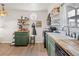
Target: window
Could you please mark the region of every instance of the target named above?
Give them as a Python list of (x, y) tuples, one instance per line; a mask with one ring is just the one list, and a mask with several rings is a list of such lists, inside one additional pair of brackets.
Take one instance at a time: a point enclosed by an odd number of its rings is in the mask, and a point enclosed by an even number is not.
[(74, 17), (76, 16), (75, 11), (75, 9), (73, 9), (69, 11), (68, 14), (68, 21), (69, 27), (75, 27), (76, 25), (76, 21)]
[(69, 19), (69, 26), (71, 27), (75, 27), (76, 23), (75, 25), (75, 19)]
[(79, 9), (77, 9), (77, 16), (78, 14), (77, 21), (77, 27), (79, 27)]
[(75, 16), (75, 10), (72, 10), (68, 12), (68, 17), (69, 17)]
[(79, 19), (77, 19), (77, 27), (79, 27)]
[(79, 15), (79, 9), (77, 9), (77, 15)]
[(74, 9), (68, 12), (68, 23), (69, 27), (79, 27), (79, 9)]

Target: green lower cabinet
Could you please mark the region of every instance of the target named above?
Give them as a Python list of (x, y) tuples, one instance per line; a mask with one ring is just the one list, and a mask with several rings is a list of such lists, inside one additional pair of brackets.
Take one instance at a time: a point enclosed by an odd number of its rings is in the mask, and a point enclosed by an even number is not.
[(47, 36), (47, 42), (48, 50), (47, 48), (48, 54), (48, 56), (55, 56), (55, 42), (52, 40), (54, 39), (49, 36)]
[(50, 55), (53, 56), (55, 56), (55, 47), (54, 44), (53, 46), (51, 42), (51, 50), (50, 48), (51, 52)]
[(51, 56), (51, 45), (49, 41), (48, 42), (48, 56)]
[(46, 33), (46, 49), (48, 49), (48, 35)]
[(25, 41), (26, 37), (16, 37), (15, 44), (18, 45), (26, 45), (27, 44), (27, 40), (26, 39)]
[(29, 36), (28, 32), (16, 32), (15, 35), (15, 45), (19, 45), (17, 46), (22, 45), (28, 45), (29, 41)]

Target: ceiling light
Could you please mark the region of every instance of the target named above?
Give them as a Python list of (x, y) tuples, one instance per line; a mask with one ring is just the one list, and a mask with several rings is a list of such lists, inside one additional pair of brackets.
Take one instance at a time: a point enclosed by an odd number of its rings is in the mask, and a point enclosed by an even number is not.
[(0, 12), (0, 16), (6, 16), (7, 14), (6, 10), (5, 9), (5, 5), (3, 4), (1, 4)]
[(30, 16), (31, 20), (37, 20), (37, 14), (36, 13), (32, 13)]

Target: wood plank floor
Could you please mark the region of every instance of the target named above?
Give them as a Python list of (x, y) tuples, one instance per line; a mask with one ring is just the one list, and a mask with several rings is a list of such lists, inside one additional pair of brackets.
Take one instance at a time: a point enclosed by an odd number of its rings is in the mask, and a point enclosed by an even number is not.
[(12, 46), (9, 44), (0, 44), (0, 56), (47, 56), (48, 54), (47, 55), (47, 51), (43, 46), (43, 44), (38, 44), (25, 46)]

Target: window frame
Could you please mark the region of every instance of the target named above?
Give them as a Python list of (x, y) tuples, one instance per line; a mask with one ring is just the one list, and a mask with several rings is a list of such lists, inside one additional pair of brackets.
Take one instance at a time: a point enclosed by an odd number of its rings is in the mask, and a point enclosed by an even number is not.
[[(79, 18), (78, 12), (79, 8), (74, 9), (75, 11), (75, 15), (70, 17), (67, 15), (68, 19), (68, 26), (72, 28), (79, 28), (78, 24), (79, 25), (78, 19), (79, 20), (78, 16)], [(70, 26), (69, 18), (70, 19), (75, 19), (75, 26)], [(73, 9), (67, 12), (68, 15), (68, 12), (72, 11)]]

